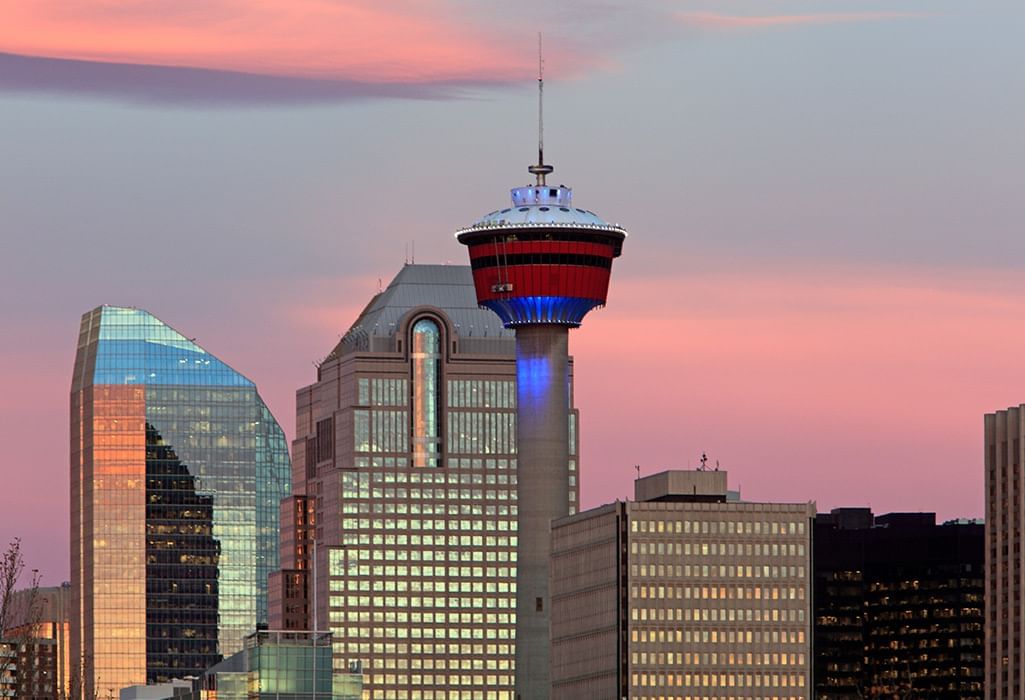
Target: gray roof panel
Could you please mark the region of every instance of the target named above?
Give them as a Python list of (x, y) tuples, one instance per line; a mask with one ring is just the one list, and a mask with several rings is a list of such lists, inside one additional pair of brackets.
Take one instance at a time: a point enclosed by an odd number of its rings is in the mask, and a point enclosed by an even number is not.
[(423, 265), (407, 264), (399, 272), (386, 289), (373, 298), (327, 359), (332, 359), (355, 349), (357, 339), (379, 336), (392, 336), (403, 316), (412, 309), (421, 306), (434, 306), (445, 312), (449, 317), (457, 335), (464, 337), (505, 339), (511, 341), (515, 338), (514, 331), (505, 329), (500, 318), (492, 311), (478, 306), (470, 267), (461, 265)]

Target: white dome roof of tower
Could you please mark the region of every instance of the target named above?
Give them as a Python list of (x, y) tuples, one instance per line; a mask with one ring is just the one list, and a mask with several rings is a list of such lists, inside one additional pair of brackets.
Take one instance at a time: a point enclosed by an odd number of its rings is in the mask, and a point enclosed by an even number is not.
[(573, 224), (589, 226), (608, 226), (608, 224), (597, 215), (590, 211), (571, 207), (528, 205), (529, 206), (513, 207), (495, 211), (488, 214), (476, 222), (473, 227), (480, 226), (515, 224)]
[(592, 211), (573, 206), (571, 188), (564, 186), (533, 185), (511, 189), (511, 206), (485, 215), (465, 230), (484, 229), (491, 227), (553, 225), (559, 226), (620, 229), (608, 223)]

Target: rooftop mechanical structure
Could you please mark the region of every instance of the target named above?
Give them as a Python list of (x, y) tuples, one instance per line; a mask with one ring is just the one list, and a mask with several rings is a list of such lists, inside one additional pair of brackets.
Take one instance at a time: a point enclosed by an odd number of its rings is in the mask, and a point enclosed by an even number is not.
[(457, 240), (468, 247), (478, 304), (493, 310), (516, 335), (517, 381), (518, 501), (516, 689), (517, 700), (549, 698), (550, 616), (549, 574), (551, 520), (569, 515), (569, 411), (568, 330), (579, 326), (590, 309), (605, 305), (613, 260), (620, 255), (627, 231), (606, 222), (590, 210), (574, 207), (570, 187), (547, 185), (546, 178), (554, 169), (543, 160), (543, 139), (539, 139), (538, 163), (527, 168), (536, 178), (535, 184), (511, 189), (512, 206), (491, 212), (472, 225), (456, 232)]

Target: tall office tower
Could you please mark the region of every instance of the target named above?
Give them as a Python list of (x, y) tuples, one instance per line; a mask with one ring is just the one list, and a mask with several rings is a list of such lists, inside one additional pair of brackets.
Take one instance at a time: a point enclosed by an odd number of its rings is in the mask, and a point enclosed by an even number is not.
[(555, 521), (552, 530), (552, 699), (615, 698), (674, 700), (709, 698), (811, 699), (810, 545), (814, 504), (728, 502), (725, 471), (670, 471), (637, 480), (634, 501), (613, 503)]
[(986, 611), (985, 695), (989, 699), (1021, 698), (1025, 692), (1025, 599), (1022, 588), (1022, 570), (1025, 557), (1025, 446), (1025, 404), (986, 415), (984, 421), (986, 511), (985, 520)]
[[(333, 632), (336, 669), (363, 671), (366, 698), (442, 700), (453, 697), (513, 700), (517, 524), (518, 459), (516, 438), (517, 376), (514, 336), (492, 312), (477, 306), (470, 267), (409, 264), (373, 299), (318, 368), (316, 383), (297, 392), (294, 495), (282, 506), (297, 535), (282, 547), (282, 561), (293, 565), (280, 575), (273, 607), (291, 606), (271, 616), (282, 621), (300, 618), (306, 600), (312, 612), (306, 626)], [(562, 494), (567, 508), (577, 508), (575, 410), (561, 426), (570, 434)]]
[(252, 382), (155, 317), (140, 309), (103, 306), (83, 315), (71, 391), (71, 665), (84, 664), (86, 693), (104, 695), (126, 686), (193, 675), (242, 648), (243, 638), (266, 618), (266, 575), (278, 567), (279, 503), (289, 492), (290, 468), (285, 437)]
[(546, 185), (546, 177), (554, 169), (543, 162), (543, 149), (539, 147), (539, 162), (527, 169), (537, 177), (535, 185), (511, 189), (512, 206), (491, 212), (471, 226), (455, 233), (459, 241), (468, 247), (478, 303), (494, 311), (516, 336), (520, 508), (518, 522), (516, 693), (523, 700), (549, 697), (550, 621), (549, 571), (551, 521), (570, 513), (567, 489), (569, 460), (567, 418), (570, 405), (568, 375), (568, 330), (579, 326), (587, 312), (606, 303), (613, 258), (620, 256), (626, 230), (609, 224), (590, 211), (574, 207), (570, 187)]
[(978, 700), (983, 697), (983, 526), (978, 523), (955, 521), (936, 526), (934, 513), (896, 513), (875, 517), (868, 508), (842, 508), (816, 517), (814, 532), (814, 632), (816, 697), (825, 700), (900, 696)]

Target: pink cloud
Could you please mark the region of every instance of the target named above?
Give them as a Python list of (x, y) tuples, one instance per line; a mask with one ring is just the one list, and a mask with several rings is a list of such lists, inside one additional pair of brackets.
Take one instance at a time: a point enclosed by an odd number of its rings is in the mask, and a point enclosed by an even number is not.
[(886, 20), (916, 18), (926, 16), (919, 13), (897, 12), (868, 12), (822, 13), (754, 16), (746, 15), (727, 15), (711, 12), (681, 12), (676, 15), (678, 21), (687, 26), (708, 30), (719, 30), (750, 29), (802, 25), (815, 25), (881, 21)]
[[(312, 78), (381, 82), (508, 81), (528, 73), (532, 57), (477, 14), (444, 0), (425, 2), (400, 0), (384, 3), (361, 0), (267, 0), (260, 2), (217, 0), (158, 3), (146, 0), (131, 0), (114, 3), (103, 0), (38, 0), (28, 3), (0, 3), (0, 51), (15, 54), (89, 61), (186, 67)], [(571, 63), (553, 58), (554, 65)]]

